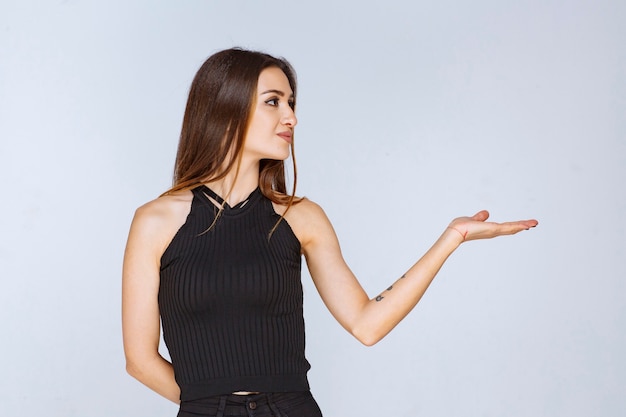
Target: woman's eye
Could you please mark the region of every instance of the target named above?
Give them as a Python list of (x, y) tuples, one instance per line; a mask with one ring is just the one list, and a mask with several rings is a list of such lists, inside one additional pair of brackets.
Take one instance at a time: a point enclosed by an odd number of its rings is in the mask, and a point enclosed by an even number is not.
[(278, 106), (278, 101), (280, 101), (276, 98), (274, 98), (267, 100), (265, 103), (271, 106)]

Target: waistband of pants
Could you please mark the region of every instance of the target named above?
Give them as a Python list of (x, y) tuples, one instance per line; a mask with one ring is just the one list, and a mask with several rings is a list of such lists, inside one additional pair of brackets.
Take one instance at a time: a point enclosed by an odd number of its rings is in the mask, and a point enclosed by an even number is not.
[(225, 414), (232, 414), (233, 410), (249, 410), (253, 412), (258, 409), (270, 409), (273, 415), (281, 417), (280, 407), (295, 402), (301, 401), (302, 398), (311, 397), (310, 391), (263, 393), (242, 395), (238, 394), (228, 394), (181, 402), (181, 411), (204, 413), (208, 415), (222, 416)]

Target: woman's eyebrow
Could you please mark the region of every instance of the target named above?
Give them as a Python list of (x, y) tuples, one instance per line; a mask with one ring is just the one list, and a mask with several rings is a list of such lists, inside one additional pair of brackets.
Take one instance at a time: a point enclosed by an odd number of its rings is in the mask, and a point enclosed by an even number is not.
[[(267, 90), (261, 93), (261, 95), (273, 93), (274, 94), (276, 94), (282, 97), (286, 95), (285, 94), (283, 91), (274, 89), (269, 89), (271, 90)], [(293, 97), (293, 94), (291, 94), (290, 97)]]

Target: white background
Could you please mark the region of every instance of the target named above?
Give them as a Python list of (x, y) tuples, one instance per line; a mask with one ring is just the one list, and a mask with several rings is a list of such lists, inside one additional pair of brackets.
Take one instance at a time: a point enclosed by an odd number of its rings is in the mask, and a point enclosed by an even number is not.
[(466, 244), (449, 260), (416, 310), (378, 345), (366, 349), (339, 327), (321, 303), (305, 270), (307, 345), (312, 389), (326, 416), (623, 416), (626, 411), (626, 248), (626, 120), (626, 3), (622, 1), (347, 1), (5, 1), (0, 2), (0, 174), (3, 184), (0, 211), (0, 416), (174, 416), (177, 408), (125, 374), (120, 325), (120, 270), (125, 240), (134, 209), (168, 189), (187, 92), (195, 71), (210, 54), (235, 45), (288, 57), (297, 70), (300, 84), (296, 148), (300, 192), (322, 205), (335, 225), (347, 260), (372, 297), (394, 281), (426, 250), (452, 218), (487, 208), (498, 221), (535, 217), (540, 227), (517, 236)]

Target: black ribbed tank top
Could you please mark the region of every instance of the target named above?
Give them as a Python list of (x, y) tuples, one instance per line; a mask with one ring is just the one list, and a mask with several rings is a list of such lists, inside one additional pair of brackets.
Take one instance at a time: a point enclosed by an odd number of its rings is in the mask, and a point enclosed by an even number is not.
[[(278, 392), (309, 390), (306, 374), (310, 366), (304, 355), (305, 345), (300, 243), (284, 218), (268, 240), (269, 233), (279, 219), (270, 200), (265, 197), (258, 188), (243, 202), (232, 208), (205, 185), (192, 190), (193, 196), (190, 213), (162, 256), (158, 299), (164, 338), (174, 368), (176, 380), (181, 389), (181, 400), (190, 400), (241, 391)], [(225, 206), (221, 214), (210, 198)]]

